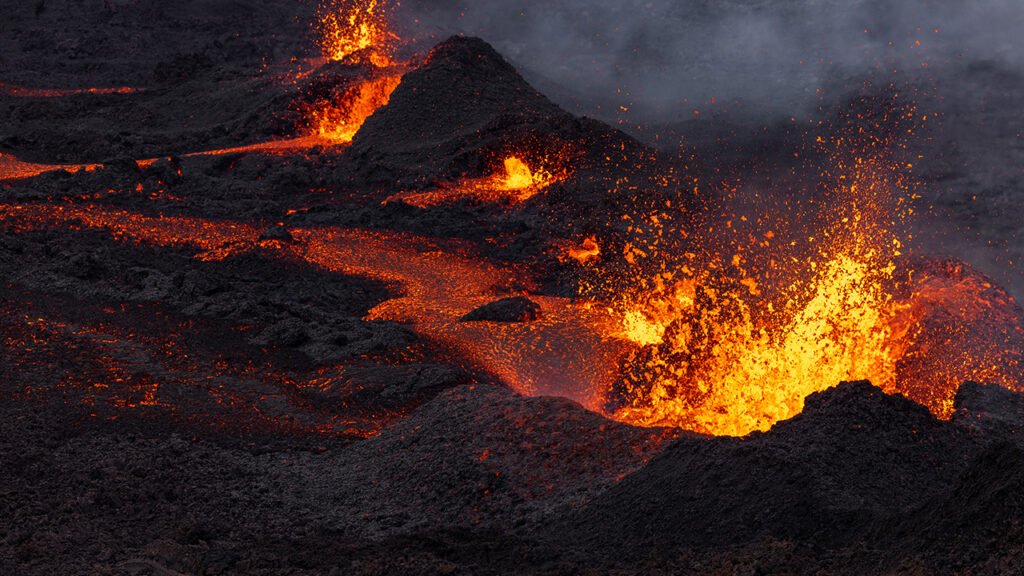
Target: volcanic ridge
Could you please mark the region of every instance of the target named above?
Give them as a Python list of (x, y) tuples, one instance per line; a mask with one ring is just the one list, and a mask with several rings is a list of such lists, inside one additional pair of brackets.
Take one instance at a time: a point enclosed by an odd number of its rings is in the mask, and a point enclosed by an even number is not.
[[(662, 149), (594, 119), (574, 116), (533, 88), (509, 61), (482, 39), (456, 36), (405, 60), (364, 49), (338, 59), (298, 58), (313, 8), (199, 0), (175, 8), (155, 2), (113, 3), (93, 14), (80, 2), (41, 2), (11, 9), (16, 35), (0, 40), (0, 116), (8, 119), (0, 138), (0, 574), (208, 574), (1021, 574), (1024, 562), (1024, 310), (997, 280), (961, 260), (907, 251), (901, 223), (873, 217), (891, 206), (879, 190), (911, 189), (903, 154), (919, 154), (949, 134), (940, 130), (921, 147), (893, 143), (918, 128), (921, 107), (941, 104), (907, 84), (857, 82), (802, 130), (785, 123), (759, 127), (759, 148), (712, 142)], [(792, 368), (820, 349), (844, 362), (842, 370)], [(108, 53), (85, 38), (88, 30), (124, 30)], [(848, 158), (819, 142), (856, 146)], [(188, 38), (177, 53), (166, 42), (177, 34)], [(928, 157), (933, 175), (950, 158)]]

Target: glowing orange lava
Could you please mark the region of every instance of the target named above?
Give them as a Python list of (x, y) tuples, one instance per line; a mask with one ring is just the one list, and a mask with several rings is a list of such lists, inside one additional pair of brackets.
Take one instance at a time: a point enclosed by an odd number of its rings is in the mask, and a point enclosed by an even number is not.
[(587, 236), (579, 246), (569, 246), (566, 250), (566, 255), (570, 258), (581, 264), (588, 264), (597, 261), (601, 255), (601, 249), (595, 238)]
[(456, 350), (469, 364), (495, 375), (523, 394), (566, 396), (598, 410), (605, 390), (616, 374), (617, 362), (628, 346), (621, 339), (607, 336), (617, 323), (606, 307), (579, 300), (530, 295), (542, 308), (541, 320), (522, 323), (460, 322), (462, 316), (477, 307), (509, 294), (507, 287), (529, 284), (528, 271), (496, 266), (474, 256), (468, 247), (437, 243), (429, 239), (401, 233), (331, 228), (290, 230), (296, 242), (288, 245), (259, 239), (261, 229), (247, 224), (182, 217), (155, 217), (90, 205), (0, 205), (0, 222), (16, 231), (57, 227), (83, 227), (104, 230), (123, 242), (198, 249), (197, 260), (222, 260), (260, 246), (285, 258), (298, 258), (332, 272), (361, 276), (399, 284), (403, 294), (372, 309), (367, 318), (407, 323), (425, 337)]
[(564, 173), (554, 173), (539, 164), (533, 168), (518, 156), (510, 155), (503, 160), (502, 168), (490, 176), (466, 180), (434, 190), (404, 192), (392, 195), (385, 202), (401, 201), (416, 207), (425, 208), (450, 203), (468, 198), (481, 202), (504, 202), (515, 204), (525, 201), (567, 177)]
[(377, 0), (328, 0), (320, 5), (317, 23), (323, 55), (327, 61), (360, 61), (369, 64), (373, 69), (371, 77), (355, 84), (336, 100), (318, 102), (309, 112), (312, 134), (341, 145), (350, 142), (368, 117), (389, 102), (392, 93), (401, 82), (404, 66), (395, 63), (393, 58), (398, 39), (391, 29), (384, 2)]
[[(804, 252), (772, 246), (768, 254), (734, 244), (734, 256), (688, 253), (688, 261), (625, 289), (618, 305), (623, 321), (620, 333), (641, 347), (626, 361), (624, 374), (610, 392), (608, 407), (617, 419), (636, 424), (675, 426), (717, 435), (744, 435), (801, 413), (805, 396), (845, 381), (866, 379), (889, 392), (902, 394), (928, 407), (936, 416), (949, 417), (957, 387), (966, 379), (980, 379), (1019, 388), (1020, 376), (1012, 376), (1017, 354), (1007, 351), (1005, 338), (1019, 340), (1020, 319), (1008, 294), (983, 294), (967, 281), (953, 285), (940, 278), (942, 296), (920, 275), (896, 275), (904, 243), (899, 233), (900, 223), (910, 212), (907, 187), (896, 141), (860, 129), (827, 142), (830, 161), (823, 179), (834, 182), (826, 220), (800, 244)], [(965, 332), (971, 328), (970, 308), (998, 307), (1013, 318), (1003, 319), (1001, 335), (967, 347), (963, 342), (949, 341), (947, 351), (931, 347), (924, 354), (920, 342), (935, 335), (922, 323), (926, 315), (940, 309)], [(940, 367), (932, 360), (921, 360), (930, 355), (956, 359)], [(787, 280), (780, 286), (769, 286), (761, 280), (768, 275)]]
[[(287, 139), (277, 140), (233, 147), (181, 154), (181, 158), (188, 158), (206, 156), (217, 156), (235, 154), (261, 154), (269, 156), (281, 156), (302, 153), (316, 146), (327, 146), (339, 144), (335, 139), (318, 135), (311, 135)], [(103, 168), (104, 164), (45, 164), (24, 162), (11, 155), (0, 154), (0, 181), (30, 178), (46, 173), (64, 170), (71, 173), (84, 171), (89, 172)], [(162, 158), (147, 158), (135, 161), (141, 168), (148, 168)]]
[(340, 61), (360, 52), (367, 53), (370, 60), (376, 67), (387, 67), (392, 65), (397, 36), (391, 31), (386, 13), (385, 2), (378, 0), (328, 0), (320, 6), (318, 21), (321, 48), (325, 58), (330, 61)]
[(315, 135), (331, 143), (348, 143), (352, 140), (367, 118), (382, 107), (387, 105), (393, 92), (401, 82), (401, 75), (396, 73), (386, 75), (359, 83), (355, 86), (340, 101), (313, 110), (311, 114)]
[(99, 87), (72, 89), (50, 88), (36, 88), (0, 83), (0, 93), (13, 97), (26, 98), (55, 98), (85, 94), (101, 95), (120, 94), (132, 94), (140, 91), (139, 89), (128, 87)]
[(59, 164), (53, 165), (24, 162), (11, 155), (0, 153), (0, 180), (14, 180), (34, 177), (47, 172), (65, 170), (69, 172), (90, 171), (100, 168), (100, 164)]

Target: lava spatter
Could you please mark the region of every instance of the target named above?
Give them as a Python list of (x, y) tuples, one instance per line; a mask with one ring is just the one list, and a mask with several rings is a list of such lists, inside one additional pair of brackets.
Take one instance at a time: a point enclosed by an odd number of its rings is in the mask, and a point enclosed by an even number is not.
[(502, 160), (501, 165), (492, 175), (481, 178), (471, 178), (445, 185), (433, 190), (404, 192), (392, 195), (385, 202), (401, 201), (407, 204), (421, 208), (426, 208), (469, 199), (478, 202), (518, 204), (531, 198), (568, 177), (567, 172), (546, 167), (566, 163), (566, 158), (546, 158), (533, 163), (533, 167), (517, 155), (509, 155)]
[[(617, 306), (623, 320), (620, 334), (639, 345), (623, 364), (623, 375), (611, 389), (606, 407), (616, 418), (640, 425), (678, 426), (709, 434), (741, 436), (799, 414), (806, 396), (845, 381), (866, 380), (923, 404), (938, 416), (949, 417), (957, 387), (965, 380), (984, 378), (1018, 390), (1023, 384), (1012, 368), (1020, 363), (1020, 308), (1006, 295), (984, 294), (970, 286), (987, 283), (977, 275), (966, 282), (896, 272), (903, 263), (906, 223), (914, 194), (902, 156), (903, 140), (917, 116), (912, 105), (886, 102), (887, 115), (848, 118), (829, 136), (817, 138), (825, 163), (818, 174), (826, 189), (827, 207), (822, 218), (802, 229), (798, 214), (772, 219), (783, 227), (766, 231), (757, 243), (738, 235), (721, 247), (687, 245), (676, 266), (662, 267), (653, 278), (611, 280), (621, 290)], [(974, 331), (971, 308), (999, 309), (999, 336), (973, 337), (957, 342), (946, 340), (945, 357), (957, 359), (926, 371), (919, 364), (921, 342), (936, 339), (935, 326), (920, 322), (923, 315), (935, 312), (935, 284), (944, 285), (947, 310), (962, 333)], [(779, 234), (793, 239), (788, 246), (772, 240)], [(664, 255), (636, 251), (641, 257), (660, 258)], [(768, 209), (785, 212), (785, 205)]]
[(392, 29), (387, 12), (387, 2), (376, 0), (328, 0), (320, 5), (316, 26), (324, 59), (329, 62), (361, 63), (371, 68), (369, 77), (357, 81), (340, 95), (313, 104), (309, 112), (311, 129), (313, 134), (330, 142), (342, 144), (350, 142), (368, 117), (380, 108), (388, 104), (391, 95), (400, 83), (407, 66), (393, 59), (399, 39)]

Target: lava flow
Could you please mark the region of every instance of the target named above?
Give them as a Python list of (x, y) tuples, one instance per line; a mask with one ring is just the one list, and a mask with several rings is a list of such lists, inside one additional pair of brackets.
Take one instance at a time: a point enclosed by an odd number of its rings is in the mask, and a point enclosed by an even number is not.
[[(53, 390), (89, 409), (91, 416), (112, 420), (126, 417), (130, 410), (143, 415), (166, 414), (178, 422), (194, 424), (203, 429), (228, 429), (275, 433), (310, 433), (354, 437), (371, 437), (393, 414), (340, 404), (330, 413), (294, 400), (303, 389), (339, 381), (346, 367), (323, 369), (306, 381), (278, 370), (237, 332), (196, 319), (175, 317), (152, 303), (101, 307), (86, 302), (5, 292), (0, 329), (11, 364), (27, 376), (30, 384), (18, 392), (28, 398)], [(216, 333), (221, 345), (219, 354), (196, 348), (193, 336), (204, 331)], [(69, 303), (74, 305), (74, 314), (62, 314), (54, 309)], [(291, 405), (290, 414), (281, 414), (281, 404)], [(66, 366), (55, 375), (45, 367)], [(132, 324), (140, 315), (147, 318), (141, 326)]]
[(0, 83), (0, 93), (8, 96), (22, 98), (58, 98), (77, 95), (89, 94), (93, 95), (134, 94), (142, 90), (130, 87), (96, 87), (72, 89), (58, 88), (37, 88)]
[(65, 170), (69, 172), (90, 171), (98, 169), (102, 165), (94, 164), (65, 164), (55, 165), (41, 164), (22, 161), (11, 155), (0, 153), (0, 181), (30, 178), (48, 172), (60, 170)]
[[(357, 2), (328, 1), (321, 5), (317, 23), (323, 57), (326, 61), (368, 65), (370, 69), (367, 77), (350, 81), (349, 85), (339, 86), (339, 91), (308, 106), (306, 133), (294, 137), (245, 145), (180, 154), (184, 157), (211, 156), (241, 153), (255, 153), (271, 155), (284, 155), (304, 152), (316, 146), (344, 145), (350, 143), (367, 118), (389, 102), (390, 96), (400, 83), (407, 66), (393, 59), (398, 37), (391, 31), (383, 3), (370, 0)], [(63, 170), (71, 172), (101, 168), (102, 164), (39, 164), (21, 161), (12, 156), (0, 153), (0, 181), (29, 178), (48, 172)], [(85, 94), (133, 94), (139, 91), (129, 88), (51, 89), (32, 89), (0, 84), (0, 92), (17, 97), (54, 98)], [(529, 169), (524, 165), (515, 167), (517, 178), (530, 178)], [(138, 159), (142, 167), (153, 163), (155, 159)], [(511, 184), (526, 189), (518, 181)]]
[(510, 155), (503, 160), (502, 167), (493, 174), (482, 178), (469, 179), (433, 190), (404, 192), (390, 196), (385, 202), (401, 201), (407, 204), (421, 208), (442, 205), (465, 199), (472, 199), (478, 202), (503, 202), (515, 204), (525, 201), (567, 177), (564, 172), (553, 172), (541, 164), (534, 169), (518, 156)]
[(259, 240), (261, 229), (248, 224), (180, 217), (155, 217), (90, 205), (59, 206), (28, 204), (0, 206), (0, 221), (15, 231), (67, 227), (105, 230), (118, 240), (142, 244), (197, 249), (196, 258), (205, 261), (221, 260), (244, 253), (258, 246), (277, 251), (281, 257), (296, 257), (329, 271), (396, 283), (401, 287), (402, 295), (371, 309), (368, 319), (408, 323), (423, 336), (455, 350), (474, 367), (494, 375), (523, 394), (566, 396), (598, 410), (604, 391), (614, 378), (617, 360), (626, 351), (627, 343), (609, 335), (616, 323), (605, 307), (559, 297), (533, 296), (541, 307), (541, 319), (526, 323), (462, 322), (463, 315), (529, 283), (529, 275), (518, 269), (497, 267), (474, 257), (467, 248), (445, 248), (427, 239), (400, 233), (331, 228), (297, 229), (291, 231), (297, 243), (284, 245), (271, 240)]
[(371, 68), (370, 77), (357, 82), (338, 97), (320, 101), (313, 106), (309, 114), (313, 134), (334, 143), (349, 143), (369, 116), (389, 102), (392, 93), (400, 83), (406, 67), (395, 62), (393, 58), (398, 37), (392, 32), (383, 3), (376, 0), (363, 0), (356, 2), (329, 0), (320, 6), (318, 22), (321, 49), (325, 59), (330, 62), (365, 63)]

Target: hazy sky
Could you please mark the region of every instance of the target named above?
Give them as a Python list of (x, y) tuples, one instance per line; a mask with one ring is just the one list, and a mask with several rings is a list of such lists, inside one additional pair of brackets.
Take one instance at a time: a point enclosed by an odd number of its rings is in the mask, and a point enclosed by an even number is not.
[(399, 21), (425, 43), (457, 32), (481, 36), (516, 64), (550, 93), (559, 84), (565, 93), (550, 95), (566, 100), (570, 94), (586, 100), (586, 106), (601, 107), (600, 115), (629, 114), (638, 119), (670, 119), (692, 113), (692, 109), (740, 98), (770, 109), (792, 109), (795, 103), (813, 102), (816, 90), (831, 77), (853, 75), (869, 66), (918, 67), (965, 59), (1000, 60), (1017, 64), (1022, 55), (1020, 38), (1024, 30), (1024, 0), (621, 0), (404, 0), (398, 11)]

